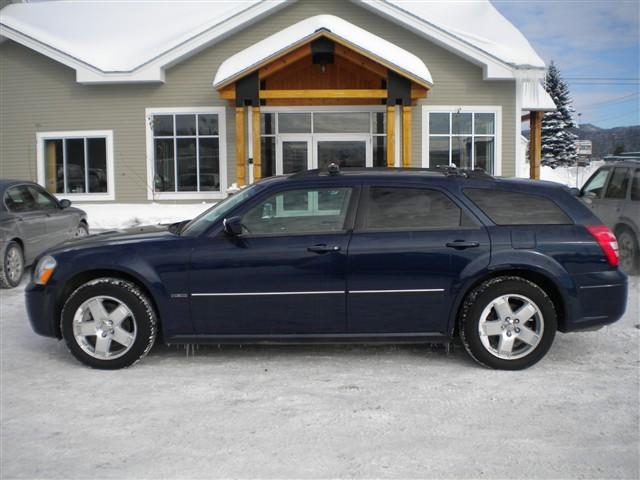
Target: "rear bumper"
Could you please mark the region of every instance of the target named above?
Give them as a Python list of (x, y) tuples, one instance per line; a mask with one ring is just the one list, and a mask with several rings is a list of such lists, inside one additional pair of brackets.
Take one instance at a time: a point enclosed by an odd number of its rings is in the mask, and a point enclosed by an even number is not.
[(585, 274), (575, 277), (577, 292), (577, 296), (572, 309), (573, 315), (570, 315), (561, 331), (568, 332), (572, 331), (589, 330), (612, 323), (620, 319), (625, 313), (627, 302), (628, 284), (626, 275), (617, 269), (612, 271)]

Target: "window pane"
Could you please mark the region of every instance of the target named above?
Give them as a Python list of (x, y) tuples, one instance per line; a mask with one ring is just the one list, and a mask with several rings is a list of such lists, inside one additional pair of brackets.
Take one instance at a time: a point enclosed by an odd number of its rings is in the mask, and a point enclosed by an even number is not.
[(307, 169), (308, 161), (308, 143), (305, 141), (284, 141), (282, 144), (283, 173), (286, 174), (298, 172)]
[(196, 135), (196, 115), (176, 115), (176, 135), (186, 135), (190, 136), (192, 135)]
[(429, 134), (450, 134), (450, 126), (449, 121), (450, 113), (429, 113)]
[(178, 180), (178, 191), (197, 191), (197, 164), (196, 160), (197, 156), (196, 147), (196, 139), (177, 139), (177, 158)]
[(6, 191), (4, 200), (8, 209), (13, 212), (24, 212), (32, 210), (35, 210), (36, 206), (35, 201), (25, 186), (19, 186), (15, 187), (11, 187)]
[(154, 136), (173, 136), (174, 132), (173, 127), (173, 115), (154, 115), (153, 119), (154, 127)]
[(199, 142), (200, 168), (200, 191), (216, 191), (220, 190), (220, 179), (219, 174), (220, 170), (219, 159), (219, 138), (200, 138)]
[(413, 229), (455, 227), (461, 226), (462, 211), (445, 194), (433, 190), (423, 189), (384, 187), (371, 187), (369, 195), (369, 199), (365, 221), (365, 229)]
[(609, 169), (601, 169), (594, 174), (588, 181), (586, 185), (582, 188), (582, 194), (590, 193), (594, 195), (599, 198), (601, 196), (603, 188), (610, 171)]
[(341, 167), (366, 167), (366, 143), (363, 141), (317, 141), (318, 169), (325, 169), (331, 163), (336, 163)]
[(493, 137), (475, 137), (475, 163), (474, 168), (481, 168), (489, 173), (493, 173), (494, 155), (495, 157), (494, 148), (494, 141)]
[(472, 137), (458, 137), (454, 136), (451, 137), (452, 149), (452, 153), (451, 162), (459, 168), (471, 168), (471, 159)]
[(155, 154), (155, 173), (154, 184), (155, 190), (160, 192), (175, 191), (174, 153), (174, 139), (156, 139), (154, 148)]
[(605, 198), (614, 199), (624, 199), (626, 196), (629, 180), (629, 168), (615, 168), (606, 190), (605, 194)]
[(373, 167), (387, 167), (387, 161), (386, 157), (387, 153), (386, 148), (386, 136), (373, 136)]
[(632, 182), (631, 191), (631, 200), (634, 201), (639, 201), (640, 199), (640, 169), (636, 169), (634, 173)]
[(549, 199), (541, 196), (522, 194), (514, 192), (485, 189), (465, 189), (464, 193), (497, 225), (553, 224), (573, 224), (561, 208)]
[(430, 136), (429, 141), (429, 162), (430, 168), (436, 168), (441, 165), (449, 166), (449, 137), (438, 137)]
[(35, 202), (36, 208), (39, 210), (58, 210), (58, 203), (45, 192), (39, 189), (32, 186), (27, 186), (27, 189), (31, 195)]
[(260, 117), (261, 119), (261, 135), (270, 134), (276, 134), (275, 127), (275, 114), (271, 113), (261, 113)]
[(314, 113), (314, 133), (369, 133), (371, 129), (370, 122), (370, 114), (367, 112), (345, 112), (335, 113)]
[(86, 193), (85, 182), (84, 139), (66, 139), (66, 179), (67, 189), (65, 193)]
[(276, 162), (275, 157), (276, 153), (275, 144), (275, 137), (261, 137), (261, 174), (263, 178), (274, 176), (276, 173)]
[(54, 193), (64, 193), (64, 180), (63, 157), (63, 140), (59, 139), (53, 140), (45, 140), (44, 144), (45, 152), (45, 169), (46, 187), (49, 192)]
[(472, 134), (472, 113), (452, 113), (452, 134)]
[(372, 114), (373, 126), (373, 133), (378, 134), (386, 134), (386, 113), (382, 112), (377, 112)]
[(305, 233), (316, 233), (340, 231), (344, 228), (351, 192), (351, 188), (330, 188), (332, 189), (295, 190), (278, 193), (260, 204), (244, 215), (242, 221), (251, 235), (272, 234), (287, 235)]
[(198, 123), (199, 135), (219, 135), (218, 119), (218, 115), (214, 114), (199, 114), (198, 117)]
[(278, 127), (279, 133), (311, 133), (311, 113), (280, 113), (278, 116)]
[(475, 113), (475, 134), (495, 134), (494, 125), (494, 113)]
[(89, 179), (89, 192), (94, 193), (107, 193), (107, 175), (106, 152), (106, 138), (91, 138), (87, 140), (88, 157)]

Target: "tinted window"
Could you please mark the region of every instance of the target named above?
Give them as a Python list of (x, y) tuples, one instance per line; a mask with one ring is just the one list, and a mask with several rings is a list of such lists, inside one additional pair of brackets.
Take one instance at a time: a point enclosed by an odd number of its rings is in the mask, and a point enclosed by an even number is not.
[(36, 208), (42, 210), (49, 210), (58, 209), (57, 202), (46, 193), (36, 187), (28, 186), (28, 190), (35, 201)]
[(629, 168), (615, 168), (606, 190), (605, 194), (605, 198), (610, 199), (625, 199), (629, 182)]
[(314, 189), (292, 190), (278, 193), (257, 205), (243, 216), (242, 223), (249, 235), (274, 234), (290, 235), (288, 234), (335, 232), (343, 230), (348, 209), (351, 192), (351, 188), (325, 188), (323, 189)]
[(9, 211), (16, 212), (23, 212), (35, 210), (35, 202), (25, 186), (15, 186), (7, 189), (4, 198), (5, 204)]
[(582, 195), (589, 193), (597, 197), (601, 197), (602, 190), (607, 178), (609, 171), (608, 169), (601, 169), (594, 174), (588, 181), (582, 190)]
[(424, 189), (389, 187), (371, 187), (364, 217), (364, 229), (410, 229), (441, 228), (454, 228), (473, 224), (457, 205), (452, 202), (448, 197), (439, 191)]
[(634, 201), (640, 201), (640, 169), (636, 169), (634, 172), (632, 181), (631, 190), (631, 200)]
[(471, 199), (496, 225), (554, 224), (573, 224), (568, 216), (563, 212), (559, 206), (549, 199), (541, 196), (524, 194), (514, 192), (500, 191), (485, 189), (464, 189), (465, 195)]

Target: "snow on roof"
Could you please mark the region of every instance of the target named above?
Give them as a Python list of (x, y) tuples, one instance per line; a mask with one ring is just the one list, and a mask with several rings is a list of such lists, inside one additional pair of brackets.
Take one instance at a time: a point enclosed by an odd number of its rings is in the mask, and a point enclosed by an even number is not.
[[(179, 1), (141, 0), (119, 1), (93, 0), (89, 2), (67, 1), (43, 2), (7, 5), (0, 14), (0, 36), (9, 38), (76, 69), (78, 82), (163, 81), (165, 68), (293, 2), (289, 0), (193, 0)], [(425, 0), (351, 0), (356, 3), (482, 66), (485, 70), (485, 78), (514, 78), (513, 69), (544, 69), (544, 64), (523, 35), (496, 10), (488, 0), (461, 1)], [(402, 61), (413, 62), (404, 54)]]
[(361, 28), (333, 15), (318, 15), (301, 21), (286, 28), (260, 41), (230, 57), (221, 64), (215, 76), (214, 86), (220, 86), (228, 81), (254, 69), (267, 60), (278, 56), (296, 46), (304, 43), (308, 40), (317, 36), (319, 31), (327, 31), (334, 37), (385, 62), (420, 82), (431, 85), (433, 83), (431, 75), (425, 63), (415, 55)]
[(554, 101), (544, 88), (540, 81), (533, 79), (523, 79), (521, 83), (522, 95), (522, 110), (529, 111), (555, 111), (557, 108)]

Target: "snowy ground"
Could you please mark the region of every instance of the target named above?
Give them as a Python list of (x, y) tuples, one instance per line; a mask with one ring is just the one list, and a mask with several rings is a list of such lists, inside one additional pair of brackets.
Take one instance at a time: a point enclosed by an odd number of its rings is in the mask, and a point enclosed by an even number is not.
[(637, 276), (632, 279), (628, 313), (621, 321), (599, 332), (559, 335), (547, 357), (535, 367), (521, 372), (489, 371), (474, 365), (459, 347), (450, 355), (425, 347), (293, 347), (201, 348), (193, 358), (174, 348), (156, 347), (143, 362), (125, 371), (105, 372), (82, 367), (68, 353), (63, 343), (34, 335), (27, 322), (22, 288), (1, 292), (1, 478), (105, 478), (308, 477), (569, 478), (639, 478), (639, 392), (640, 282)]

